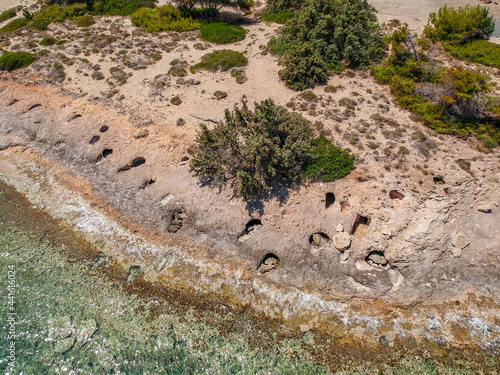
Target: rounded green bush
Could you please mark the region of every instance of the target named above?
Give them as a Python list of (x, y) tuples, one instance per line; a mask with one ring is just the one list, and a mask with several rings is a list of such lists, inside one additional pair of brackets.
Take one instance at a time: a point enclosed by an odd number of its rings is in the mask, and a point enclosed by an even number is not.
[(203, 56), (202, 57), (200, 62), (190, 68), (191, 72), (194, 73), (199, 69), (203, 69), (213, 71), (221, 70), (222, 71), (226, 71), (234, 67), (240, 67), (245, 65), (248, 63), (248, 59), (241, 53), (236, 51), (230, 50), (219, 50)]
[(75, 24), (79, 27), (87, 27), (91, 26), (96, 23), (95, 22), (94, 17), (91, 15), (87, 14), (76, 18), (75, 20)]
[(3, 11), (0, 15), (0, 22), (3, 22), (8, 19), (15, 17), (16, 13), (16, 11), (14, 8)]
[(28, 66), (36, 60), (35, 56), (32, 54), (27, 52), (23, 52), (19, 51), (20, 52), (9, 52), (0, 57), (0, 70), (12, 71), (16, 69), (21, 68)]
[(46, 37), (41, 40), (39, 44), (42, 45), (46, 46), (55, 44), (56, 42), (55, 38), (51, 37)]
[(223, 23), (212, 23), (202, 27), (200, 31), (202, 39), (206, 41), (220, 44), (224, 44), (236, 42), (244, 39), (246, 35), (246, 31), (241, 26), (235, 25), (230, 25)]

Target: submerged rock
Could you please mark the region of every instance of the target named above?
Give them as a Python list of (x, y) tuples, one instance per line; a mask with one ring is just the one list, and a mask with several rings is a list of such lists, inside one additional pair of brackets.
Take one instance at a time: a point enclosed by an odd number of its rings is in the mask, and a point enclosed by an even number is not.
[(127, 278), (127, 283), (132, 283), (141, 273), (141, 268), (138, 266), (133, 266), (129, 268), (129, 272)]

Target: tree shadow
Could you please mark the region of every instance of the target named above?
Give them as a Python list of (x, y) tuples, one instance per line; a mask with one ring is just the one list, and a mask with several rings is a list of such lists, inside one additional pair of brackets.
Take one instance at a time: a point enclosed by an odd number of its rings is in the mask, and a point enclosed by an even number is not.
[(264, 206), (266, 202), (273, 200), (277, 200), (280, 206), (287, 202), (292, 192), (299, 190), (302, 183), (292, 181), (275, 184), (271, 189), (253, 197), (248, 198), (245, 200), (247, 212), (251, 215), (255, 214), (262, 215), (264, 214)]

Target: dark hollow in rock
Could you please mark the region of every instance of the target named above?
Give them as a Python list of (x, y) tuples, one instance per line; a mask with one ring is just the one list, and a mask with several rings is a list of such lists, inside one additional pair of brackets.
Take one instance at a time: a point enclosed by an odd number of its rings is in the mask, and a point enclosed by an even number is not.
[(132, 283), (141, 273), (141, 268), (138, 266), (133, 266), (129, 268), (129, 270), (127, 278), (127, 283)]
[(352, 228), (350, 234), (353, 235), (358, 234), (358, 236), (364, 236), (371, 221), (371, 219), (367, 217), (358, 214), (355, 220)]
[(142, 165), (145, 164), (146, 160), (146, 159), (142, 157), (138, 157), (134, 159), (133, 159), (131, 163), (118, 169), (118, 172), (126, 171), (131, 169)]
[(327, 209), (328, 208), (332, 205), (334, 204), (335, 200), (335, 195), (332, 193), (330, 192), (326, 194), (326, 201), (325, 205)]
[(102, 133), (106, 132), (109, 128), (107, 125), (104, 125), (98, 130)]
[(445, 188), (443, 189), (446, 195), (449, 195), (450, 193), (450, 192), (449, 188)]
[(10, 106), (16, 103), (17, 102), (19, 101), (17, 99), (13, 99), (6, 105), (9, 106)]
[(371, 265), (378, 265), (383, 266), (387, 265), (388, 262), (383, 253), (379, 251), (371, 251), (365, 259), (365, 261)]
[(156, 182), (156, 180), (152, 179), (148, 180), (147, 180), (142, 183), (139, 187), (139, 189), (146, 189), (144, 188), (148, 187)]
[(100, 161), (104, 158), (106, 158), (112, 154), (113, 152), (113, 150), (111, 149), (104, 149), (101, 154), (97, 157), (96, 162), (96, 163)]
[(313, 234), (309, 237), (309, 243), (314, 246), (323, 246), (329, 244), (331, 241), (330, 237), (326, 234), (322, 232), (318, 232)]
[(100, 140), (100, 136), (96, 136), (98, 135), (94, 136), (93, 136), (89, 142), (91, 145), (96, 143)]
[(261, 220), (257, 219), (252, 219), (246, 224), (244, 233), (242, 234), (248, 234), (257, 229), (259, 229), (259, 227), (262, 227), (262, 223)]
[(266, 273), (274, 269), (278, 268), (280, 264), (280, 260), (279, 259), (276, 255), (272, 253), (267, 253), (260, 263), (257, 269), (258, 272), (262, 274)]
[(401, 193), (395, 190), (391, 190), (389, 193), (389, 197), (392, 199), (397, 199), (402, 200), (404, 197), (405, 196)]
[(73, 120), (82, 116), (79, 114), (75, 114), (71, 116), (68, 120), (69, 121)]
[(437, 176), (433, 177), (433, 179), (434, 183), (440, 185), (445, 184), (445, 182), (443, 178), (444, 177), (438, 176)]
[(181, 159), (181, 162), (188, 161), (189, 159), (189, 157), (185, 156)]
[(173, 212), (171, 222), (167, 230), (171, 233), (175, 233), (182, 227), (183, 223), (183, 220), (188, 216), (180, 209), (177, 210)]
[(35, 104), (31, 106), (28, 110), (28, 112), (38, 107), (40, 107), (43, 105), (39, 104)]

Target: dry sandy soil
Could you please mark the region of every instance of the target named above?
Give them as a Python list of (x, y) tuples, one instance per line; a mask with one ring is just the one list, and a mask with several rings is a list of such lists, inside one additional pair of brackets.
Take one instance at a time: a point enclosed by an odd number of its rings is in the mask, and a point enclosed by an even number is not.
[[(337, 88), (334, 93), (317, 86), (310, 101), (285, 87), (278, 77), (279, 64), (263, 47), (279, 27), (248, 16), (243, 25), (248, 34), (243, 41), (221, 47), (201, 41), (197, 32), (148, 34), (121, 17), (99, 17), (95, 25), (82, 29), (69, 22), (51, 25), (48, 31), (25, 31), (3, 41), (3, 48), (35, 51), (46, 49), (50, 52), (28, 68), (0, 75), (0, 166), (1, 177), (28, 195), (34, 203), (47, 207), (54, 216), (64, 218), (127, 267), (133, 264), (143, 267), (149, 280), (214, 293), (239, 305), (249, 305), (302, 331), (327, 325), (337, 335), (347, 334), (329, 321), (331, 316), (346, 316), (350, 299), (369, 305), (376, 299), (383, 314), (389, 306), (427, 305), (444, 324), (454, 324), (468, 314), (481, 316), (490, 331), (461, 339), (452, 328), (437, 333), (407, 330), (404, 335), (443, 337), (449, 342), (471, 343), (499, 351), (500, 323), (496, 318), (500, 293), (499, 270), (500, 174), (499, 151), (485, 154), (477, 150), (477, 140), (438, 135), (416, 121), (396, 104), (386, 87), (376, 84), (365, 70), (331, 77), (328, 84)], [(314, 183), (278, 189), (273, 196), (249, 202), (235, 198), (229, 186), (220, 190), (202, 185), (189, 172), (189, 160), (200, 120), (210, 124), (223, 118), (224, 110), (247, 100), (251, 103), (269, 98), (300, 112), (333, 138), (336, 144), (357, 153), (356, 170), (347, 178), (331, 183)], [(204, 54), (223, 48), (244, 52), (250, 62), (242, 69), (247, 80), (239, 84), (229, 72), (188, 72), (182, 78), (172, 73), (174, 64), (180, 70), (198, 62)], [(427, 13), (448, 2), (404, 2), (373, 1), (381, 20), (401, 18), (417, 30), (425, 24)], [(444, 302), (456, 307), (455, 301), (468, 301), (455, 319), (435, 307)], [(37, 41), (49, 35), (66, 42), (42, 48)], [(430, 310), (423, 309), (414, 314), (415, 324), (423, 324)], [(278, 260), (263, 274), (262, 264), (270, 254)], [(477, 66), (497, 82), (499, 70)], [(144, 158), (145, 164), (122, 170), (136, 158)], [(434, 50), (436, 58), (453, 63), (442, 51)], [(219, 89), (228, 95), (219, 101), (213, 94)], [(387, 326), (392, 318), (386, 314), (381, 318)], [(181, 98), (179, 106), (171, 103), (173, 97)], [(376, 341), (383, 334), (370, 332)], [(464, 328), (473, 331), (473, 321)], [(143, 245), (146, 237), (152, 246)]]

